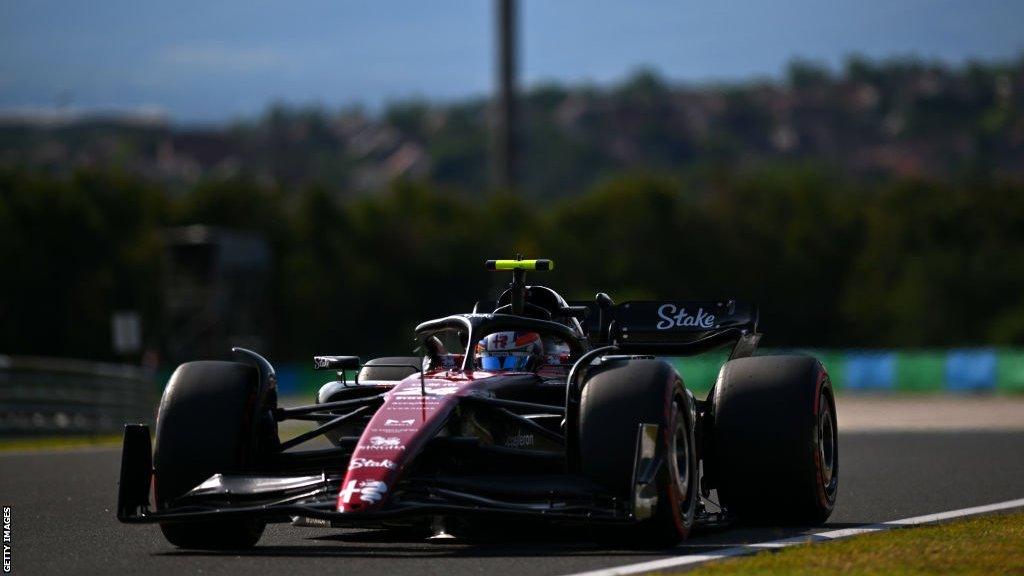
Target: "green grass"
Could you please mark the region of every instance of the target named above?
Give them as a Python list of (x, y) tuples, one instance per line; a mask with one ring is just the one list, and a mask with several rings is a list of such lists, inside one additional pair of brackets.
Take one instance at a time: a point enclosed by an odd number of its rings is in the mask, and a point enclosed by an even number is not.
[(1024, 574), (1024, 512), (979, 517), (948, 523), (876, 533), (833, 542), (799, 545), (776, 552), (761, 552), (754, 556), (725, 560), (708, 564), (686, 574), (711, 575), (808, 575), (831, 574), (856, 575), (969, 575)]
[(61, 449), (98, 446), (118, 446), (122, 440), (122, 434), (108, 434), (95, 436), (41, 437), (0, 439), (0, 452)]

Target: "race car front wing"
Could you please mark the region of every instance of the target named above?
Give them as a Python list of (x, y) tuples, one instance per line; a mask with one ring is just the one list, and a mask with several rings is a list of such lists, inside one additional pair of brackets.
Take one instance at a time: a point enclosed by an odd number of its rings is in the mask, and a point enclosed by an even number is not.
[[(650, 440), (657, 431), (657, 426), (648, 424), (638, 429), (638, 445), (634, 479), (634, 498), (627, 500), (610, 496), (600, 487), (583, 478), (569, 475), (497, 476), (449, 476), (443, 475), (411, 476), (398, 485), (386, 506), (356, 513), (337, 511), (337, 498), (343, 478), (339, 475), (311, 474), (216, 474), (160, 510), (151, 509), (152, 457), (149, 427), (144, 425), (126, 425), (125, 430), (117, 509), (118, 520), (127, 523), (179, 522), (238, 517), (257, 517), (272, 521), (288, 521), (296, 517), (327, 521), (334, 526), (375, 526), (394, 520), (417, 517), (493, 515), (522, 516), (577, 523), (630, 523), (647, 517), (657, 501), (650, 487), (664, 460), (653, 452)], [(718, 523), (723, 519), (705, 513), (697, 521), (706, 525)]]

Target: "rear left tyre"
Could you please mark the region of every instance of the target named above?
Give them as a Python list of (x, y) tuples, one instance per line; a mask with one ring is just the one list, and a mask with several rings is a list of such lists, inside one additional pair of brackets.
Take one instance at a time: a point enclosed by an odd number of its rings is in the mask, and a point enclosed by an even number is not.
[(713, 430), (719, 494), (722, 503), (742, 521), (749, 523), (815, 525), (825, 522), (832, 512), (838, 492), (839, 456), (835, 397), (827, 372), (816, 359), (806, 356), (764, 356), (731, 360), (724, 365), (713, 393)]

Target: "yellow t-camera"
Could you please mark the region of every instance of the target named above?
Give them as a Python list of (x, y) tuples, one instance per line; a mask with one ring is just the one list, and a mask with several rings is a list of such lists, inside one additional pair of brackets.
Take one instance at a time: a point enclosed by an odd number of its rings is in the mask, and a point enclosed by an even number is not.
[(486, 260), (485, 265), (486, 269), (490, 271), (507, 271), (514, 270), (549, 271), (554, 269), (554, 262), (549, 259), (515, 260), (506, 259), (504, 260)]

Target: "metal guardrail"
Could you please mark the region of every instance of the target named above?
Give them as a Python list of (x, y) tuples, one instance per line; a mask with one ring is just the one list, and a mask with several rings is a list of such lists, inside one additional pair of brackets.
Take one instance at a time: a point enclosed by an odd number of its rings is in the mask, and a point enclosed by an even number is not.
[(152, 422), (159, 397), (154, 374), (140, 367), (60, 358), (0, 356), (0, 437), (36, 435), (89, 435), (119, 432), (125, 422)]

